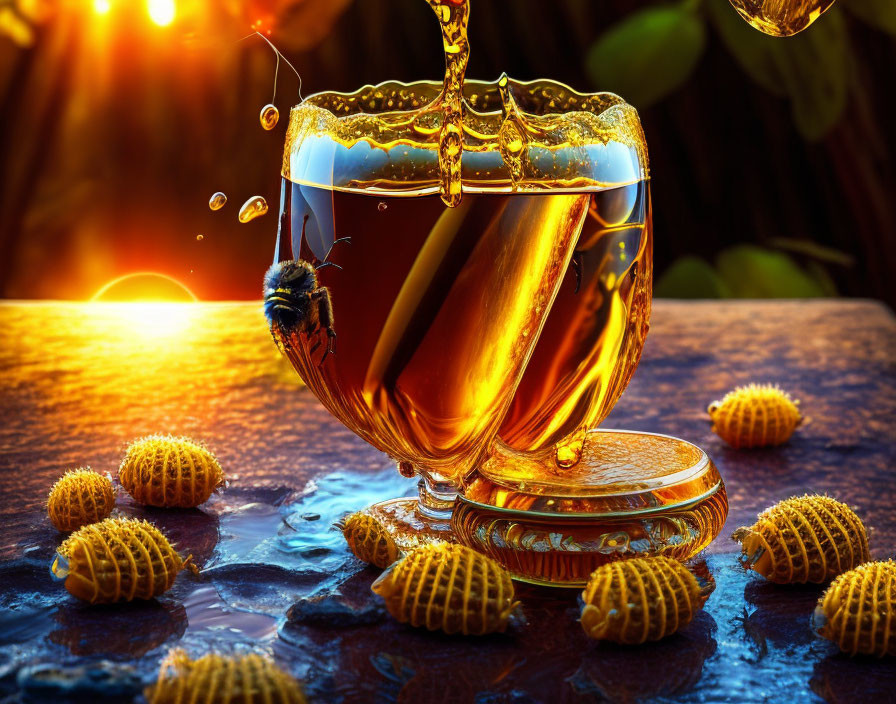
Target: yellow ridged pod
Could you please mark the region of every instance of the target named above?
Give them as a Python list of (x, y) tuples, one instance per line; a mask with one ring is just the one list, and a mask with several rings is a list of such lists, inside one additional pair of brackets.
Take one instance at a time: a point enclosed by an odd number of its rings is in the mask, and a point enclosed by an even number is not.
[(866, 530), (860, 518), (847, 505), (829, 497), (816, 495), (785, 499), (762, 512), (753, 526), (738, 528), (731, 537), (741, 543), (743, 555), (741, 561), (745, 568), (752, 569), (771, 581), (778, 583), (823, 583), (865, 562), (870, 559)]
[(74, 531), (81, 527), (101, 520), (109, 516), (114, 506), (114, 493), (112, 484), (108, 477), (103, 476), (87, 468), (79, 468), (65, 473), (52, 487), (47, 502), (48, 515), (52, 523), (59, 531), (66, 532)]
[(109, 603), (139, 599), (150, 599), (160, 595), (169, 589), (185, 563), (166, 538), (156, 527), (143, 520), (109, 518), (103, 521), (80, 528), (63, 542), (51, 567), (52, 572), (58, 579), (65, 579), (65, 587), (73, 596), (91, 603)]
[(788, 441), (802, 420), (798, 407), (798, 401), (794, 401), (788, 394), (775, 385), (750, 385), (730, 391), (722, 400), (713, 402), (707, 409), (713, 423), (712, 430), (730, 445), (737, 449), (780, 445)]
[(130, 445), (119, 469), (119, 481), (128, 493), (139, 503), (159, 507), (175, 507), (186, 508), (195, 507), (207, 501), (213, 491), (224, 483), (223, 471), (215, 456), (203, 446), (187, 438), (154, 435), (137, 440)]
[(509, 574), (495, 561), (465, 546), (443, 543), (415, 547), (382, 574), (372, 585), (372, 590), (385, 599), (387, 609), (398, 621), (431, 630), (441, 630), (450, 634), (457, 633), (481, 635), (505, 630), (509, 617), (517, 605), (513, 600), (514, 588)]
[(679, 562), (662, 555), (616, 561), (605, 564), (593, 572), (582, 595), (584, 605), (580, 620), (585, 633), (591, 638), (625, 644), (636, 644), (658, 640), (673, 633), (687, 625), (702, 606), (701, 588), (696, 577)]
[(353, 554), (363, 561), (384, 569), (397, 560), (399, 556), (399, 551), (393, 539), (381, 522), (371, 515), (357, 512), (348, 516), (336, 525), (342, 532)]
[(896, 564), (891, 560), (879, 562), (869, 562), (842, 574), (833, 581), (819, 601), (813, 619), (815, 630), (822, 636), (836, 643), (841, 650), (851, 655), (860, 654), (879, 656), (896, 655)]
[(204, 704), (305, 704), (306, 700), (299, 682), (268, 658), (255, 654), (225, 657), (217, 654), (208, 654), (193, 661), (183, 650), (173, 650), (163, 660), (156, 683), (145, 690), (144, 695), (150, 704), (191, 704), (198, 701)]

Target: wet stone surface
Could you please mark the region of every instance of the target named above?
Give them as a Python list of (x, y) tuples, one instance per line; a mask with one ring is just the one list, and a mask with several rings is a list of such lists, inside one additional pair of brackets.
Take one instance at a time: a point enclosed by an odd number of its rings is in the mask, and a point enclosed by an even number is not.
[[(161, 658), (176, 644), (194, 654), (254, 650), (267, 653), (304, 681), (311, 702), (475, 702), (482, 704), (537, 702), (886, 702), (896, 690), (896, 661), (842, 657), (831, 643), (814, 638), (808, 624), (822, 586), (774, 586), (738, 567), (729, 533), (772, 502), (802, 491), (827, 492), (854, 505), (872, 528), (871, 547), (876, 559), (894, 555), (896, 535), (892, 478), (896, 429), (896, 325), (886, 309), (865, 302), (685, 304), (658, 302), (641, 368), (606, 425), (674, 434), (703, 446), (716, 461), (728, 486), (731, 510), (727, 526), (705, 555), (717, 586), (705, 609), (685, 630), (659, 643), (630, 648), (588, 642), (578, 623), (578, 592), (517, 586), (525, 619), (500, 635), (472, 638), (431, 633), (395, 623), (369, 589), (378, 572), (351, 557), (333, 523), (344, 514), (377, 500), (415, 492), (414, 482), (400, 477), (387, 460), (329, 417), (277, 356), (256, 305), (199, 305), (173, 338), (141, 337), (119, 310), (60, 304), (0, 305), (0, 325), (10, 334), (0, 349), (3, 424), (0, 436), (0, 702), (132, 701), (154, 676)], [(48, 571), (61, 537), (46, 519), (42, 504), (52, 483), (65, 469), (87, 464), (113, 475), (128, 440), (152, 432), (183, 433), (206, 441), (221, 460), (231, 484), (198, 510), (142, 509), (119, 492), (116, 511), (153, 521), (202, 568), (199, 577), (183, 572), (166, 595), (146, 603), (94, 606), (78, 603)], [(777, 381), (799, 398), (809, 421), (785, 448), (735, 453), (710, 433), (704, 407), (734, 385), (751, 381)]]

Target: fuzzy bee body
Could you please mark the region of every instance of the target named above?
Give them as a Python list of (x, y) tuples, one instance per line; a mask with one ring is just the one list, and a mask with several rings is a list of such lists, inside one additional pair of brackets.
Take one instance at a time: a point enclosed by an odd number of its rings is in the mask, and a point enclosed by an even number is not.
[[(274, 264), (265, 275), (264, 292), (264, 311), (270, 326), (277, 326), (287, 339), (296, 334), (314, 335), (321, 329), (325, 330), (328, 337), (327, 347), (321, 360), (321, 364), (334, 349), (336, 335), (334, 326), (333, 311), (329, 291), (326, 287), (319, 286), (315, 266), (303, 260), (291, 260)], [(317, 345), (310, 352), (316, 351)]]
[(742, 564), (775, 583), (823, 583), (863, 563), (870, 559), (866, 530), (860, 518), (847, 505), (826, 496), (807, 496), (785, 499), (761, 513), (753, 526), (738, 528), (731, 537), (742, 544)]
[(687, 625), (702, 606), (701, 587), (696, 577), (679, 562), (662, 555), (616, 561), (605, 564), (593, 572), (582, 595), (584, 605), (581, 616), (582, 627), (589, 637), (624, 644), (637, 644), (661, 639)]
[(851, 655), (863, 654), (881, 657), (885, 655), (896, 656), (896, 562), (886, 561), (866, 563), (835, 578), (820, 599), (813, 618), (813, 624), (819, 635), (836, 643), (841, 650)]
[(67, 472), (55, 483), (50, 492), (47, 503), (48, 515), (54, 526), (61, 532), (70, 532), (108, 517), (114, 508), (114, 494), (111, 480), (89, 469), (79, 469)]
[(130, 445), (119, 469), (119, 481), (128, 493), (139, 503), (151, 506), (189, 508), (198, 506), (208, 500), (214, 490), (224, 483), (223, 471), (215, 456), (204, 447), (186, 438), (154, 435), (139, 439)]
[(379, 577), (372, 585), (372, 590), (385, 599), (387, 609), (398, 621), (418, 627), (424, 626), (429, 630), (441, 630), (449, 634), (457, 633), (481, 635), (505, 630), (511, 615), (517, 605), (513, 600), (514, 590), (510, 575), (495, 561), (465, 546), (443, 543), (415, 547)]
[(797, 402), (777, 386), (752, 384), (732, 390), (721, 400), (713, 402), (707, 409), (713, 423), (712, 430), (735, 449), (760, 447), (780, 445), (788, 441), (802, 421)]
[(372, 516), (361, 512), (357, 512), (346, 517), (338, 526), (342, 532), (353, 554), (363, 561), (384, 569), (397, 560), (399, 556), (399, 551), (394, 541), (381, 522)]
[(199, 701), (205, 704), (305, 704), (306, 699), (299, 683), (269, 659), (254, 653), (233, 657), (226, 657), (212, 653), (194, 660), (181, 650), (174, 650), (163, 660), (156, 683), (145, 690), (144, 694), (149, 704), (186, 704)]
[(65, 587), (73, 596), (91, 603), (111, 603), (136, 599), (150, 599), (160, 595), (169, 589), (185, 563), (166, 538), (156, 527), (146, 521), (126, 519), (109, 518), (98, 523), (85, 526), (66, 539), (59, 548), (51, 569), (56, 578), (65, 579)]

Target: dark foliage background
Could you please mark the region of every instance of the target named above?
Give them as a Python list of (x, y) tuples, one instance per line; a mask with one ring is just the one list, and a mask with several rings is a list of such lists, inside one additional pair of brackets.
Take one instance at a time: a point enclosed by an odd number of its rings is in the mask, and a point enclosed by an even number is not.
[[(271, 97), (274, 56), (258, 37), (237, 43), (257, 20), (302, 74), (305, 94), (324, 89), (348, 90), (387, 79), (439, 78), (443, 65), (437, 26), (424, 0), (296, 0), (208, 3), (183, 1), (171, 26), (152, 26), (141, 3), (119, 3), (101, 17), (88, 6), (76, 12), (50, 3), (0, 1), (0, 292), (5, 297), (87, 298), (108, 280), (132, 271), (160, 271), (184, 282), (201, 298), (255, 298), (272, 253), (276, 218), (273, 213), (243, 226), (236, 221), (237, 208), (249, 195), (262, 194), (276, 208), (279, 163), (288, 108), (297, 96), (297, 80), (282, 66), (277, 100), (282, 123), (271, 133), (260, 130), (257, 112)], [(791, 39), (768, 39), (743, 23), (725, 0), (673, 4), (612, 0), (472, 0), (470, 76), (494, 79), (503, 71), (519, 79), (550, 77), (580, 89), (617, 89), (640, 109), (650, 151), (659, 295), (688, 296), (851, 295), (896, 300), (891, 278), (896, 270), (896, 99), (896, 7), (876, 0), (841, 0), (806, 32)], [(231, 198), (224, 211), (210, 213), (206, 200), (219, 189)]]

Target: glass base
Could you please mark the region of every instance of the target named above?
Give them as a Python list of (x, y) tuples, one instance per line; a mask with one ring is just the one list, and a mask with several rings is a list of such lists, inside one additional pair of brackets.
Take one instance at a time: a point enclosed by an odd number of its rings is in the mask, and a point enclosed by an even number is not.
[(483, 465), (478, 476), (457, 499), (451, 523), (459, 541), (491, 557), (504, 566), (515, 579), (536, 584), (563, 587), (583, 587), (594, 569), (614, 560), (661, 554), (685, 562), (703, 549), (720, 533), (728, 513), (727, 495), (720, 475), (707, 455), (698, 447), (673, 437), (639, 432), (601, 430), (588, 432), (581, 460), (571, 471), (557, 470), (553, 463), (500, 451)]
[(432, 516), (430, 512), (420, 510), (418, 498), (397, 498), (371, 505), (363, 511), (376, 518), (390, 534), (399, 550), (403, 552), (418, 546), (441, 542), (457, 543), (457, 539), (450, 525), (451, 511)]

